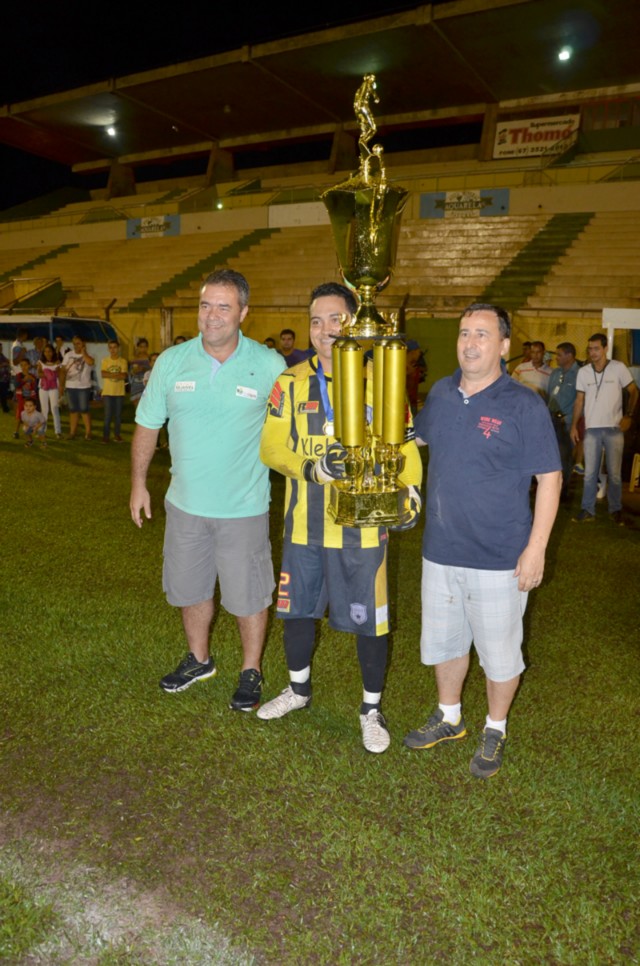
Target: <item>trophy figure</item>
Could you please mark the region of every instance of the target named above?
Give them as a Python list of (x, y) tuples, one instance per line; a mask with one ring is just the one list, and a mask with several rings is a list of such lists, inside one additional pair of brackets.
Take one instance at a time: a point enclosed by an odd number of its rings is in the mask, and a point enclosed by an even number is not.
[(387, 184), (382, 145), (368, 146), (377, 129), (369, 104), (371, 97), (378, 104), (375, 75), (367, 74), (355, 95), (354, 110), (360, 126), (359, 148), (360, 158), (359, 170), (346, 181), (325, 191), (322, 198), (330, 217), (341, 272), (347, 284), (356, 290), (360, 304), (354, 320), (350, 323), (349, 331), (353, 336), (373, 337), (391, 334), (390, 326), (375, 307), (375, 296), (389, 283), (397, 249), (401, 215), (408, 197), (407, 189)]
[[(377, 129), (369, 102), (379, 103), (375, 75), (367, 74), (355, 95), (354, 109), (360, 128), (359, 147), (360, 169), (346, 181), (324, 192), (322, 199), (328, 211), (342, 275), (345, 281), (358, 294), (359, 306), (355, 315), (344, 320), (342, 334), (333, 347), (334, 433), (347, 451), (345, 480), (333, 483), (329, 510), (338, 524), (360, 527), (402, 524), (407, 490), (397, 481), (405, 463), (400, 448), (404, 441), (405, 423), (406, 346), (397, 332), (397, 319), (386, 320), (375, 306), (375, 298), (390, 280), (399, 238), (400, 220), (408, 195), (406, 189), (387, 183), (382, 145), (368, 146)], [(367, 348), (373, 347), (373, 363), (365, 367), (363, 346), (359, 340), (364, 340)], [(365, 409), (373, 410), (373, 423), (366, 422)]]

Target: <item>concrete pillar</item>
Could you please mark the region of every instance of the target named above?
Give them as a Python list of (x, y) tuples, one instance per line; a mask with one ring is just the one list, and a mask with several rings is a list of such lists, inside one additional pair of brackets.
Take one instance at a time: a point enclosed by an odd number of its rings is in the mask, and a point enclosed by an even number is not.
[(350, 134), (346, 133), (340, 124), (334, 132), (328, 170), (331, 175), (338, 170), (350, 170), (357, 165), (357, 158), (356, 141), (355, 137)]
[(485, 113), (481, 138), (479, 149), (478, 161), (488, 161), (492, 160), (497, 125), (498, 111), (498, 104), (487, 104), (485, 107)]
[(118, 160), (113, 160), (109, 173), (106, 196), (108, 201), (113, 198), (131, 196), (136, 194), (136, 186), (134, 170), (131, 166), (121, 164)]

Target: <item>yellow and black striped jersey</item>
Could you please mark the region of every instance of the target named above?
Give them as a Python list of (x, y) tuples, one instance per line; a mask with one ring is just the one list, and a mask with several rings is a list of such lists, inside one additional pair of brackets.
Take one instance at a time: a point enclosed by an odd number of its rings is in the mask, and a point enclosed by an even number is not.
[[(260, 455), (263, 462), (286, 477), (284, 537), (292, 543), (337, 548), (375, 546), (387, 538), (386, 527), (358, 528), (340, 526), (329, 516), (330, 486), (306, 481), (303, 472), (305, 461), (320, 459), (336, 437), (326, 435), (324, 429), (327, 417), (323, 404), (317, 374), (317, 357), (315, 355), (281, 374), (273, 387), (262, 434)], [(401, 448), (406, 462), (399, 480), (405, 485), (421, 486), (422, 466), (415, 438), (410, 412), (407, 407), (406, 441)], [(326, 379), (329, 398), (332, 403), (332, 377), (327, 374)], [(371, 398), (369, 378), (367, 384), (367, 404)]]

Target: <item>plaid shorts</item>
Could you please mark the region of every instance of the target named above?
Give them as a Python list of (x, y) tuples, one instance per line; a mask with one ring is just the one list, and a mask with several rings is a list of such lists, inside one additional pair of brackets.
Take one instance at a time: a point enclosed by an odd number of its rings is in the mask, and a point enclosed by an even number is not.
[(440, 565), (423, 558), (421, 661), (427, 665), (438, 664), (467, 655), (473, 642), (486, 675), (489, 679), (498, 683), (508, 681), (520, 674), (525, 668), (522, 656), (523, 620), (528, 594), (518, 590), (518, 578), (513, 576), (513, 570), (505, 571), (480, 570)]

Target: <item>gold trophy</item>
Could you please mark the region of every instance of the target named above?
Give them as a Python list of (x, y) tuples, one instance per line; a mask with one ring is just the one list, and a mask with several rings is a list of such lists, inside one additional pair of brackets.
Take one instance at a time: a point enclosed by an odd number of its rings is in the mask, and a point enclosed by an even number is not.
[[(360, 168), (348, 180), (327, 190), (321, 197), (329, 214), (342, 275), (346, 283), (358, 294), (359, 306), (355, 315), (344, 319), (341, 336), (333, 346), (332, 370), (335, 435), (347, 451), (345, 479), (333, 483), (329, 511), (338, 524), (355, 527), (402, 524), (406, 518), (404, 509), (407, 490), (397, 481), (405, 463), (400, 448), (404, 441), (405, 425), (406, 345), (397, 333), (397, 319), (386, 320), (375, 306), (375, 297), (389, 282), (397, 248), (401, 215), (408, 196), (407, 189), (387, 184), (382, 145), (368, 146), (377, 129), (369, 103), (372, 98), (378, 104), (375, 75), (367, 74), (355, 95), (354, 110), (360, 126), (359, 148)], [(373, 349), (373, 364), (364, 364), (364, 347)], [(365, 416), (365, 403), (372, 407), (373, 421), (369, 423)]]

